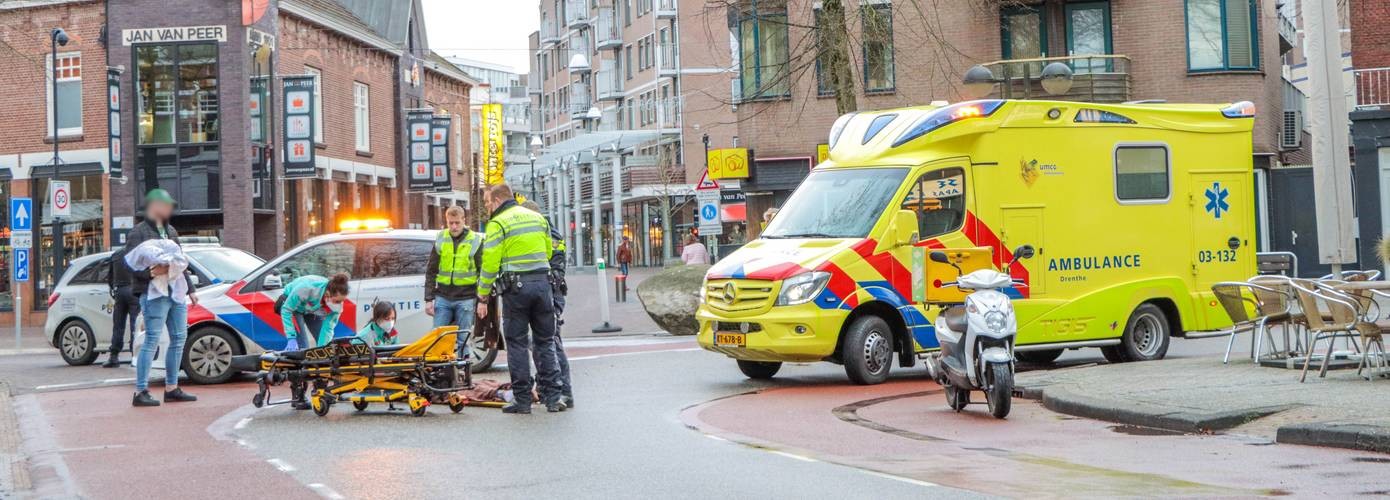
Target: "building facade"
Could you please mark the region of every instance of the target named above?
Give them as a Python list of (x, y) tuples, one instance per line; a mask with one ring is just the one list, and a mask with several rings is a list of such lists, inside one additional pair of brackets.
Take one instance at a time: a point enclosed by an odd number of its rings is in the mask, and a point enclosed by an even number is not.
[(449, 61), (479, 82), (472, 90), (471, 101), (471, 149), (474, 153), (470, 165), (481, 165), (481, 112), (484, 105), (500, 105), (503, 142), (504, 177), (526, 197), (533, 198), (534, 194), (522, 177), (529, 176), (532, 152), (530, 147), (531, 133), (530, 121), (531, 103), (526, 86), (526, 75), (519, 73), (507, 66), (460, 57), (448, 57)]
[(1361, 266), (1368, 268), (1390, 269), (1377, 250), (1384, 237), (1390, 234), (1390, 46), (1385, 43), (1390, 37), (1390, 4), (1381, 1), (1351, 0), (1348, 5), (1349, 11), (1352, 68), (1354, 105), (1350, 114), (1358, 230), (1358, 246)]
[[(13, 313), (13, 293), (24, 296), (23, 320), (41, 325), (49, 290), (69, 260), (120, 244), (124, 231), (137, 221), (144, 193), (157, 186), (169, 190), (180, 203), (173, 223), (185, 234), (217, 237), (224, 244), (270, 257), (315, 235), (337, 230), (339, 220), (370, 215), (388, 217), (399, 227), (435, 226), (442, 206), (467, 202), (468, 179), (462, 159), (471, 154), (462, 134), (468, 129), (469, 93), (475, 82), (465, 73), (428, 50), (418, 0), (387, 5), (366, 0), (283, 0), (262, 2), (125, 0), (119, 1), (39, 0), (0, 4), (1, 105), (12, 111), (0, 125), (0, 198), (33, 196), (37, 221), (52, 221), (46, 201), (49, 181), (56, 178), (72, 183), (72, 215), (62, 224), (62, 252), (56, 251), (51, 226), (36, 231), (30, 283), (0, 292), (0, 309)], [(452, 118), (455, 191), (432, 193), (406, 192), (404, 110), (425, 107)], [(314, 119), (315, 176), (287, 181), (280, 173), (280, 80), (289, 75), (314, 75), (317, 108)], [(120, 120), (108, 119), (107, 68), (118, 71)], [(71, 40), (51, 57), (48, 34), (55, 28), (65, 29)], [(53, 163), (51, 111), (56, 100), (60, 163)], [(49, 95), (47, 74), (57, 64), (57, 99)], [(9, 227), (0, 231), (8, 275)], [(122, 169), (112, 176), (112, 148)]]
[[(1125, 0), (995, 2), (991, 1), (939, 2), (926, 14), (913, 3), (882, 0), (843, 3), (843, 24), (819, 2), (808, 0), (742, 0), (729, 5), (726, 30), (739, 57), (736, 83), (739, 140), (757, 153), (744, 186), (750, 215), (781, 204), (817, 161), (817, 146), (826, 142), (827, 131), (839, 114), (836, 96), (843, 92), (853, 96), (858, 109), (881, 109), (969, 99), (962, 82), (967, 69), (982, 64), (1000, 81), (989, 96), (1113, 102), (1162, 99), (1171, 102), (1254, 102), (1259, 110), (1254, 133), (1255, 164), (1262, 169), (1278, 164), (1282, 88), (1280, 55), (1291, 47), (1278, 28), (1279, 19), (1274, 0), (1188, 0), (1180, 3)], [(1038, 82), (1043, 65), (1059, 61), (1067, 64), (1075, 74), (1069, 93), (1049, 96)], [(834, 79), (829, 71), (833, 34), (848, 38), (849, 79)]]
[(630, 239), (636, 265), (659, 265), (676, 253), (680, 235), (693, 231), (692, 186), (705, 171), (703, 148), (736, 146), (737, 134), (729, 81), (733, 70), (721, 11), (708, 8), (703, 0), (541, 0), (539, 10), (541, 29), (530, 37), (532, 56), (528, 87), (532, 103), (532, 131), (543, 143), (537, 162), (538, 191), (549, 217), (565, 230), (571, 253), (579, 264), (592, 264), (596, 256), (611, 260), (622, 236)]

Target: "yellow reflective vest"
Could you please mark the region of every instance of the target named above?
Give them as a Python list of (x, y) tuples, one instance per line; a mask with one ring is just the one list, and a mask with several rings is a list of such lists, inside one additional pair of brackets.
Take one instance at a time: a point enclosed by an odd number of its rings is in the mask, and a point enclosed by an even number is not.
[(473, 256), (482, 244), (482, 238), (477, 232), (471, 231), (456, 246), (449, 230), (445, 229), (440, 231), (436, 241), (435, 247), (439, 257), (439, 267), (435, 282), (441, 285), (463, 286), (476, 285), (479, 271), (475, 268)]
[(553, 250), (548, 221), (542, 215), (508, 201), (487, 223), (483, 245), (482, 266), (479, 295), (490, 295), (492, 286), (498, 275), (503, 272), (522, 273), (547, 270)]

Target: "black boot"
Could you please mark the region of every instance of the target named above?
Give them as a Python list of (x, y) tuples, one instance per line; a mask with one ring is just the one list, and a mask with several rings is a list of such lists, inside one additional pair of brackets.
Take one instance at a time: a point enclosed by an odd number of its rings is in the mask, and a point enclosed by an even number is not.
[(151, 407), (160, 406), (160, 402), (154, 399), (147, 390), (145, 391), (141, 391), (135, 394), (132, 401), (132, 405), (136, 407)]
[(115, 368), (119, 366), (119, 356), (118, 352), (111, 352), (106, 362), (101, 365), (104, 368)]
[(507, 405), (502, 408), (502, 412), (508, 414), (531, 414), (531, 405), (514, 402)]
[(180, 388), (176, 388), (172, 391), (165, 391), (163, 398), (164, 402), (192, 402), (197, 400), (197, 397), (186, 393)]
[(575, 408), (573, 396), (569, 395), (563, 395), (561, 400), (567, 408), (571, 409)]

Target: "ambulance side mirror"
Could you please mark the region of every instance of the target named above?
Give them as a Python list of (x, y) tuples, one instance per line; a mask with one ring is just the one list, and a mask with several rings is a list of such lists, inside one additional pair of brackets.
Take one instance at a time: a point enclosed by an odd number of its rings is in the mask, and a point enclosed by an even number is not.
[(891, 230), (891, 236), (896, 246), (904, 246), (916, 244), (918, 240), (918, 221), (916, 213), (910, 210), (900, 210), (895, 213)]

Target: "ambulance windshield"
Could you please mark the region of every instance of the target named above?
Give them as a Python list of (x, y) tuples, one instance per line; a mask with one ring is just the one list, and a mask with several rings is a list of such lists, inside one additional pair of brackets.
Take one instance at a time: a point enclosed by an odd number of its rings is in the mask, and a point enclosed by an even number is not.
[(812, 172), (783, 205), (762, 235), (763, 238), (861, 238), (866, 236), (900, 186), (907, 172), (906, 168), (874, 168), (870, 169), (839, 169), (819, 170)]

